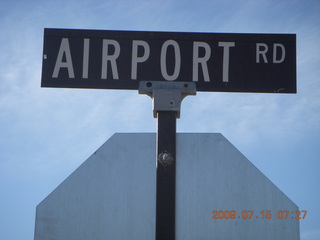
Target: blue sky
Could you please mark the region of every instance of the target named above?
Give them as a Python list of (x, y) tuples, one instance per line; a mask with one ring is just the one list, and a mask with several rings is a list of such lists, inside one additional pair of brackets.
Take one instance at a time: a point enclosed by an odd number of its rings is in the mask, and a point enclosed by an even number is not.
[(320, 1), (310, 0), (306, 1), (286, 0), (206, 1), (155, 0), (145, 1), (78, 1), (74, 0), (36, 1), (17, 1), (13, 0), (0, 2), (0, 176), (0, 238), (9, 240), (33, 239), (36, 206), (57, 186), (111, 136), (116, 132), (156, 132), (156, 122), (152, 114), (152, 104), (150, 98), (135, 91), (110, 90), (48, 89), (40, 88), (43, 36), (43, 28), (107, 29), (115, 30), (168, 31), (244, 33), (297, 33), (297, 71), (298, 93), (293, 95), (256, 94), (248, 93), (199, 93), (194, 97), (187, 97), (182, 104), (181, 118), (177, 122), (178, 132), (220, 132), (233, 144), (298, 206), (302, 210), (308, 210), (308, 216), (300, 222), (301, 240), (320, 240), (320, 78), (320, 49), (319, 45), (320, 33)]

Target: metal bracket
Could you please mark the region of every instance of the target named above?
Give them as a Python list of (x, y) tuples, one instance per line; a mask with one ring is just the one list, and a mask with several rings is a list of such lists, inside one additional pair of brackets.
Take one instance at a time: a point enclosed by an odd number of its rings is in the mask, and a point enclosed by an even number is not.
[(176, 118), (180, 118), (181, 103), (184, 98), (189, 95), (196, 95), (196, 86), (194, 82), (175, 82), (153, 81), (141, 81), (139, 84), (139, 94), (146, 94), (153, 99), (153, 110), (154, 118), (157, 118), (158, 111), (176, 111)]

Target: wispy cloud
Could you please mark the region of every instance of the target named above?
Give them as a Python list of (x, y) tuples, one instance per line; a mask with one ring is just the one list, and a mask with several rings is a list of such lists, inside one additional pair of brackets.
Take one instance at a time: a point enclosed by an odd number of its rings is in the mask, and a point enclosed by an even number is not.
[(311, 230), (304, 232), (301, 233), (301, 240), (318, 240), (320, 237), (320, 229), (315, 229)]

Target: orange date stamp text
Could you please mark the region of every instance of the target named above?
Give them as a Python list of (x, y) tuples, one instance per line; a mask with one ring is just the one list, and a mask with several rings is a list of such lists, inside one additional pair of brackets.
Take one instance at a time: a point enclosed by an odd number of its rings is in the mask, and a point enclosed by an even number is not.
[(304, 219), (307, 214), (307, 210), (297, 211), (281, 210), (273, 212), (270, 210), (257, 211), (249, 210), (238, 211), (232, 210), (215, 210), (213, 211), (212, 212), (212, 219), (271, 219), (275, 217), (275, 218), (282, 219)]

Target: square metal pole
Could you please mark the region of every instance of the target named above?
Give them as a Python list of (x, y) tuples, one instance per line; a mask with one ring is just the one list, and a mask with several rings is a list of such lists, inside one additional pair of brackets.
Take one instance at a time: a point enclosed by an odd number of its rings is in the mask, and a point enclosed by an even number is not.
[(168, 111), (159, 111), (158, 114), (157, 148), (157, 161), (156, 204), (156, 240), (175, 240), (175, 205), (176, 171), (176, 112)]
[(149, 95), (153, 100), (153, 113), (155, 118), (158, 118), (157, 145), (156, 162), (157, 166), (156, 195), (156, 240), (175, 240), (175, 221), (176, 177), (176, 119), (180, 117), (180, 109), (183, 98), (189, 95), (196, 95), (196, 87), (194, 82), (168, 82), (142, 81), (139, 85), (139, 93)]

